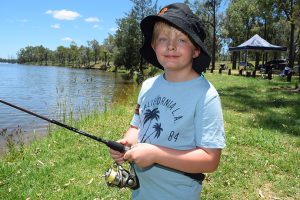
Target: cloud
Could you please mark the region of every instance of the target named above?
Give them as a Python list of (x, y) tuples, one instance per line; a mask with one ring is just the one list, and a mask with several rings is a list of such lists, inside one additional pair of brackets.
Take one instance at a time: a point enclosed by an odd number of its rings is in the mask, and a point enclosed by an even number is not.
[(60, 40), (67, 42), (70, 42), (75, 41), (71, 38), (69, 37), (65, 37)]
[(94, 26), (93, 24), (93, 29), (97, 29), (101, 30), (103, 28), (101, 27), (97, 24), (95, 24)]
[(52, 27), (50, 28), (56, 29), (60, 29), (60, 24), (54, 24), (50, 26)]
[(90, 18), (86, 18), (85, 21), (91, 23), (96, 23), (101, 21), (96, 17), (88, 17)]
[(113, 27), (108, 30), (111, 32), (115, 32), (119, 29), (117, 28)]
[(71, 11), (63, 9), (64, 10), (50, 10), (46, 11), (46, 14), (52, 15), (53, 18), (60, 20), (74, 20), (80, 16), (80, 14), (74, 11)]

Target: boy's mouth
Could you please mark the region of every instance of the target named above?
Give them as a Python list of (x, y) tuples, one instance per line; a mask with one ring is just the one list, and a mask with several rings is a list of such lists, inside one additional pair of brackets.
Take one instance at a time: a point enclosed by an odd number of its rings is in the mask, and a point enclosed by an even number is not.
[(178, 58), (180, 56), (176, 55), (168, 54), (166, 55), (164, 55), (164, 57), (169, 58)]

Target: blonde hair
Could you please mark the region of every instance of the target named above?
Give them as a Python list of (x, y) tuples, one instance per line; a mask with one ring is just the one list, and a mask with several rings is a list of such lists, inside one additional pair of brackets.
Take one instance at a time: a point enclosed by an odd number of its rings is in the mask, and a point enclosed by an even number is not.
[(167, 34), (173, 31), (174, 31), (175, 28), (166, 23), (162, 21), (159, 21), (154, 24), (152, 39), (152, 43), (154, 43), (154, 42), (157, 38), (159, 34), (159, 33), (163, 32)]
[(172, 32), (180, 32), (186, 35), (196, 48), (197, 47), (198, 47), (194, 41), (184, 32), (169, 24), (163, 21), (159, 21), (154, 24), (152, 39), (151, 43), (154, 44), (154, 43), (157, 38), (160, 32), (161, 34), (162, 32), (168, 35)]

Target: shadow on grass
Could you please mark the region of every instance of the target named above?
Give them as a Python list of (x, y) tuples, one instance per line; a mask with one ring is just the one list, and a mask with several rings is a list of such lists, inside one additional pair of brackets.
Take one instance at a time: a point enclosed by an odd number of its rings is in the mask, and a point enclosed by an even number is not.
[[(262, 90), (261, 88), (255, 88), (236, 86), (232, 87), (223, 88), (219, 91), (224, 109), (230, 109), (242, 113), (248, 113), (254, 115), (256, 123), (256, 126), (266, 129), (274, 131), (279, 131), (287, 134), (300, 136), (300, 93), (294, 93), (284, 88), (271, 87), (267, 87)], [(249, 126), (254, 126), (249, 120)]]

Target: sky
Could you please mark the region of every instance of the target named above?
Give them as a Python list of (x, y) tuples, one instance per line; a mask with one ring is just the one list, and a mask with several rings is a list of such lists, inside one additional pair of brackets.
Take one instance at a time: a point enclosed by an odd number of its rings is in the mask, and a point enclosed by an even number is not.
[[(131, 9), (134, 4), (129, 0), (5, 0), (1, 2), (0, 23), (0, 58), (17, 58), (17, 52), (22, 48), (29, 46), (36, 46), (41, 45), (54, 51), (60, 45), (68, 47), (73, 40), (78, 46), (82, 45), (87, 46), (87, 42), (96, 39), (100, 44), (107, 38), (109, 34), (114, 34), (117, 28), (116, 20), (124, 18)], [(158, 0), (158, 6), (161, 7), (175, 2), (173, 0)], [(185, 0), (176, 0), (176, 2), (182, 2)]]

